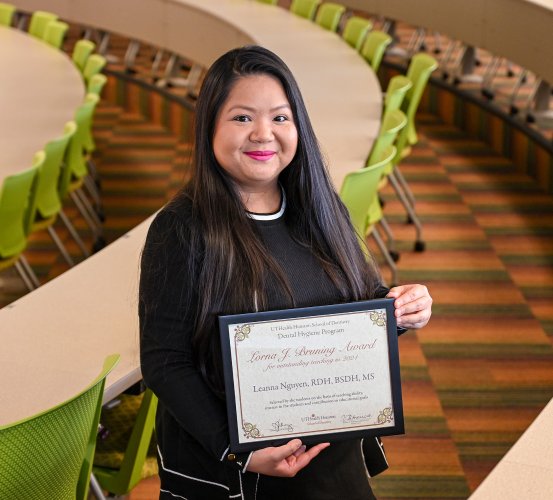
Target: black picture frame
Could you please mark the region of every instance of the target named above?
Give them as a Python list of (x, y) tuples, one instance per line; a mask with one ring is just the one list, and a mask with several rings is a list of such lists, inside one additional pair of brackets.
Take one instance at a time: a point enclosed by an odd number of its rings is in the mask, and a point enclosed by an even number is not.
[[(384, 299), (371, 300), (312, 307), (219, 316), (219, 324), (224, 374), (230, 442), (230, 450), (234, 453), (248, 452), (269, 446), (280, 446), (296, 436), (306, 445), (372, 436), (404, 434), (404, 426), (398, 344), (397, 326), (394, 313), (393, 299)], [(238, 324), (254, 325), (261, 323), (307, 319), (322, 320), (327, 316), (360, 312), (373, 312), (385, 310), (386, 314), (385, 322), (390, 389), (392, 404), (393, 425), (359, 430), (354, 428), (321, 434), (307, 434), (297, 433), (285, 438), (256, 437), (246, 442), (240, 438), (240, 432), (244, 435), (245, 429), (239, 429), (237, 414), (238, 410), (237, 399), (235, 384), (232, 360), (232, 342), (236, 343), (236, 333), (233, 337), (230, 328)]]

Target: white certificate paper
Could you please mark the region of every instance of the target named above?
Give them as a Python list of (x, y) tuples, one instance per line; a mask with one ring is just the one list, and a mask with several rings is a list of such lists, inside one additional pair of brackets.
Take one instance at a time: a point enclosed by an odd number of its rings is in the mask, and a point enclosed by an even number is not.
[(298, 437), (307, 442), (318, 442), (357, 435), (396, 434), (403, 432), (403, 419), (397, 355), (397, 333), (391, 298), (331, 306), (222, 317), (221, 334), (226, 365), (225, 376), (231, 435), (231, 450), (246, 451), (276, 444)]

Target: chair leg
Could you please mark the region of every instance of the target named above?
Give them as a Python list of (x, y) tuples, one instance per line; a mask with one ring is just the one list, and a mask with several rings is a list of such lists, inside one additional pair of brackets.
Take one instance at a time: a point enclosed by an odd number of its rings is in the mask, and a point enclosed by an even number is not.
[(82, 240), (76, 229), (67, 216), (61, 209), (59, 213), (60, 218), (81, 250), (85, 257), (89, 257), (90, 253)]
[(413, 206), (409, 202), (405, 194), (401, 188), (395, 176), (389, 174), (388, 179), (405, 209), (408, 215), (411, 222), (415, 225), (416, 229), (416, 239), (414, 249), (416, 251), (424, 251), (425, 247), (425, 244), (422, 238), (422, 226)]
[(50, 225), (47, 229), (49, 234), (61, 253), (64, 258), (70, 267), (74, 267), (75, 263), (66, 249), (54, 228)]
[(101, 235), (103, 233), (103, 225), (98, 214), (89, 200), (82, 189), (83, 188), (78, 188), (75, 192), (78, 197), (94, 222), (98, 229)]
[(95, 238), (101, 237), (101, 233), (100, 229), (91, 216), (79, 197), (76, 193), (76, 191), (70, 192), (70, 196), (79, 211), (87, 223), (91, 230)]
[(25, 256), (22, 253), (19, 258), (19, 260), (21, 263), (27, 275), (30, 279), (36, 288), (40, 287), (42, 285), (41, 284), (36, 275)]
[(86, 176), (84, 179), (84, 185), (88, 193), (92, 199), (95, 207), (95, 210), (101, 220), (103, 216), (103, 206), (99, 191), (96, 184), (91, 176)]
[(90, 487), (91, 493), (95, 496), (97, 500), (106, 500), (106, 498), (96, 478), (95, 478), (94, 474), (91, 474), (90, 481)]
[(394, 262), (398, 261), (400, 256), (395, 247), (395, 239), (392, 232), (391, 227), (383, 215), (379, 222), (386, 236), (387, 244), (386, 244), (389, 253)]
[(395, 176), (407, 198), (412, 206), (414, 207), (416, 203), (416, 200), (413, 193), (398, 166), (396, 165), (390, 175)]
[(373, 226), (371, 233), (372, 238), (373, 237), (379, 248), (379, 249), (391, 270), (392, 274), (391, 286), (394, 286), (398, 284), (397, 277), (397, 267), (394, 262), (387, 249), (385, 244), (376, 227), (377, 226)]
[(35, 290), (36, 288), (27, 275), (22, 264), (18, 261), (16, 261), (14, 265), (15, 265), (16, 270), (25, 284), (28, 290), (31, 291)]

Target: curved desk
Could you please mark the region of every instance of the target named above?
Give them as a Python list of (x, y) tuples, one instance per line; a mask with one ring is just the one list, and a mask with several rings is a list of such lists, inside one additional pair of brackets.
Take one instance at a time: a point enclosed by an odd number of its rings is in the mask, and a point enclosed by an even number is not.
[[(197, 0), (193, 1), (121, 0), (112, 16), (112, 3), (106, 0), (93, 3), (76, 0), (65, 3), (76, 15), (68, 15), (69, 11), (55, 10), (63, 17), (100, 26), (141, 38), (159, 36), (153, 43), (180, 52), (208, 66), (221, 52), (246, 43), (259, 43), (275, 51), (290, 65), (298, 80), (320, 141), (328, 156), (333, 180), (339, 187), (346, 172), (362, 167), (380, 124), (381, 90), (374, 74), (364, 60), (337, 36), (282, 9), (248, 0)], [(121, 353), (121, 361), (107, 379), (105, 399), (109, 400), (140, 379), (138, 344), (137, 296), (140, 253), (149, 224), (149, 219), (109, 246), (62, 275), (0, 311), (0, 379), (2, 383), (0, 394), (0, 425), (26, 417), (64, 400), (83, 388), (99, 371), (105, 356), (111, 353)], [(149, 20), (142, 24), (133, 17), (132, 22), (121, 13), (132, 12)], [(105, 23), (98, 19), (93, 22), (89, 16), (102, 16)], [(30, 7), (31, 2), (21, 1), (19, 7)], [(43, 0), (41, 8), (49, 7)]]
[(31, 166), (34, 154), (50, 140), (62, 134), (65, 123), (73, 118), (76, 109), (84, 99), (84, 85), (79, 72), (71, 60), (66, 54), (23, 32), (12, 28), (0, 27), (0, 63), (2, 67), (0, 80), (0, 184), (4, 177), (21, 171)]

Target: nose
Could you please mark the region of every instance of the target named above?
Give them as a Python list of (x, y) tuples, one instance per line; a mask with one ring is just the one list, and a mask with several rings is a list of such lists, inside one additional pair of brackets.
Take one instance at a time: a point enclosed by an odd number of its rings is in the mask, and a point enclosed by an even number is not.
[(273, 139), (272, 122), (269, 120), (261, 119), (254, 122), (254, 126), (252, 130), (250, 135), (250, 139), (252, 142), (261, 143), (269, 142)]

